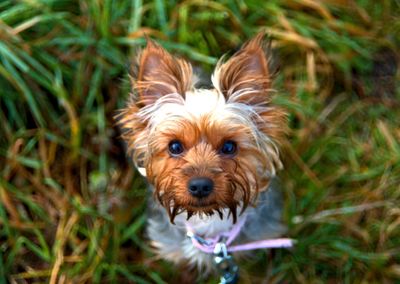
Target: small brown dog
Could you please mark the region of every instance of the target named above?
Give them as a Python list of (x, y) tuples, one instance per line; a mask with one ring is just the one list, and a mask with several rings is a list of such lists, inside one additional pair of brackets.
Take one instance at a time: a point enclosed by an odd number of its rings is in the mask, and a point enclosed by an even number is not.
[[(271, 82), (265, 43), (263, 34), (259, 34), (247, 43), (226, 62), (220, 60), (212, 77), (213, 89), (196, 89), (191, 65), (182, 59), (176, 58), (151, 40), (137, 58), (133, 80), (133, 94), (129, 103), (118, 118), (124, 132), (123, 136), (141, 174), (146, 177), (154, 197), (149, 199), (147, 234), (161, 257), (177, 263), (185, 262), (209, 271), (221, 267), (233, 275), (238, 271), (229, 253), (229, 246), (272, 238), (281, 235), (286, 228), (281, 223), (282, 201), (274, 177), (281, 164), (278, 146), (285, 136), (286, 115), (283, 110), (271, 104)], [(218, 260), (219, 255), (225, 264), (225, 269)]]

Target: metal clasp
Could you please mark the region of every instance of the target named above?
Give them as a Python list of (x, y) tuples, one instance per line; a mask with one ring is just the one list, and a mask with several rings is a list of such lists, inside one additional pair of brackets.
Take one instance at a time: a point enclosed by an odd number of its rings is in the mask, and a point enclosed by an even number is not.
[(232, 256), (228, 253), (227, 248), (225, 242), (219, 242), (215, 245), (214, 252), (214, 260), (221, 275), (220, 280), (220, 284), (233, 284), (237, 283), (238, 279), (238, 267), (235, 263)]

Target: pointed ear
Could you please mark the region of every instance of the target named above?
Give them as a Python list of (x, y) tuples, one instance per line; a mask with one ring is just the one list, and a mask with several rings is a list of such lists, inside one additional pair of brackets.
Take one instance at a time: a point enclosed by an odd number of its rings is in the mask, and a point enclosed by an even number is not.
[(190, 64), (183, 60), (174, 57), (159, 45), (148, 39), (147, 45), (137, 58), (137, 62), (134, 68), (132, 79), (133, 89), (138, 93), (139, 99), (137, 103), (140, 105), (148, 105), (153, 103), (162, 96), (175, 93), (185, 96), (185, 92), (192, 87), (192, 69)]
[(270, 73), (268, 67), (268, 61), (266, 55), (266, 51), (267, 47), (264, 38), (264, 33), (259, 33), (258, 35), (249, 41), (236, 53), (227, 61), (225, 62), (220, 61), (217, 66), (213, 78), (214, 86), (224, 95), (227, 101), (238, 101), (250, 104), (258, 104), (267, 102), (269, 98), (268, 92), (271, 88)]

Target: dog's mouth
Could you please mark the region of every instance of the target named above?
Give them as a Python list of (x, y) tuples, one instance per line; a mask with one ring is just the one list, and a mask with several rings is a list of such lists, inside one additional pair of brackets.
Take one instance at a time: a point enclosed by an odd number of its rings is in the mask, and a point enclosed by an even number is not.
[[(217, 214), (221, 220), (224, 219), (224, 215), (223, 212), (228, 208), (229, 214), (225, 217), (229, 218), (232, 217), (233, 223), (236, 223), (237, 217), (237, 209), (239, 204), (233, 204), (229, 206), (227, 205), (221, 205), (215, 202), (211, 202), (201, 201), (203, 202), (198, 202), (183, 206), (184, 205), (178, 205), (166, 207), (168, 213), (170, 218), (170, 223), (174, 224), (175, 217), (178, 215), (186, 212), (186, 220), (189, 220), (192, 216), (196, 215), (203, 216), (212, 216), (215, 214)], [(243, 207), (240, 211), (240, 215), (243, 211)]]
[(219, 207), (218, 206), (218, 204), (214, 201), (209, 198), (197, 198), (197, 199), (190, 202), (187, 207), (191, 207), (199, 209), (204, 208), (202, 209), (207, 208), (208, 210), (208, 207), (213, 208)]
[(199, 211), (207, 211), (214, 210), (219, 207), (217, 203), (212, 203), (200, 202), (195, 204), (191, 204), (187, 206), (186, 205), (186, 210)]

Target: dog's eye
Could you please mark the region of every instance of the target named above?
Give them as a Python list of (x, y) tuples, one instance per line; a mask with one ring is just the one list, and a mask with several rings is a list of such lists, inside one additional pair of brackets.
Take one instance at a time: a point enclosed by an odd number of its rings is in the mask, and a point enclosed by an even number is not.
[(228, 141), (225, 141), (220, 150), (222, 154), (229, 155), (235, 154), (237, 150), (237, 146), (236, 142), (235, 142), (231, 140), (226, 140)]
[(170, 142), (168, 147), (170, 154), (175, 156), (181, 154), (184, 150), (183, 146), (181, 142), (177, 140), (174, 140)]

